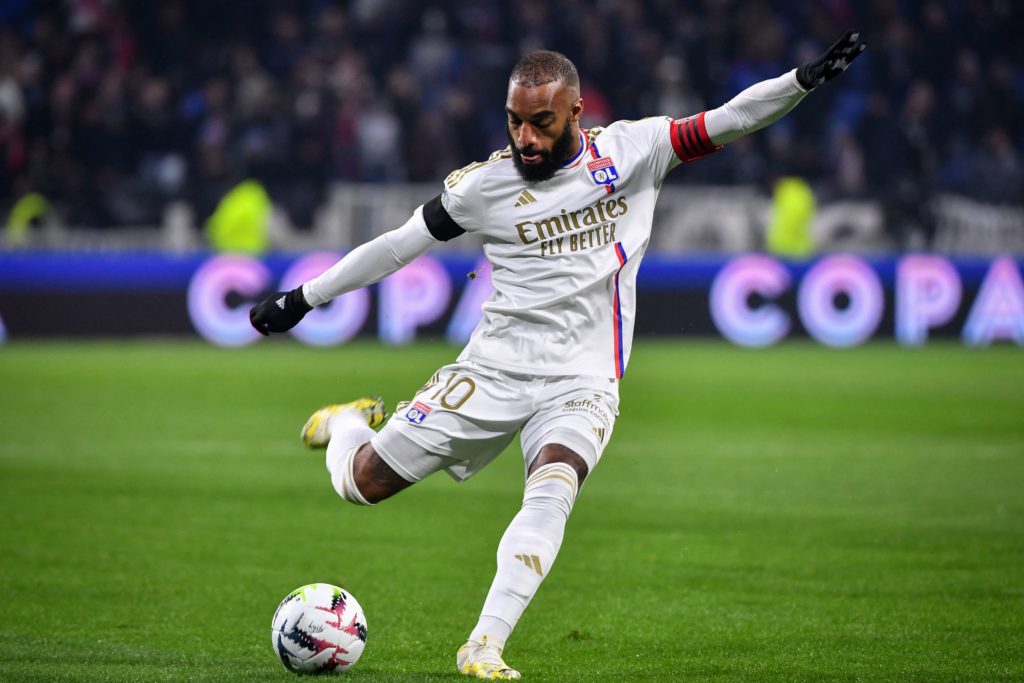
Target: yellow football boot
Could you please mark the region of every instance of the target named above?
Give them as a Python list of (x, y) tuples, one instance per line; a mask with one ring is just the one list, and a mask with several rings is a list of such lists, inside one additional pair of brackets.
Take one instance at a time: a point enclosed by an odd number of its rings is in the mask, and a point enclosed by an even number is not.
[(502, 648), (497, 645), (488, 642), (487, 636), (483, 636), (481, 641), (468, 640), (457, 652), (457, 668), (460, 674), (488, 680), (520, 680), (521, 676), (520, 672), (509, 667), (501, 658)]
[(386, 416), (386, 411), (381, 397), (363, 397), (348, 403), (329, 405), (319, 409), (310, 417), (302, 428), (300, 436), (303, 443), (312, 448), (321, 448), (326, 446), (330, 438), (329, 425), (331, 418), (339, 412), (352, 409), (361, 412), (369, 427), (376, 428), (382, 424)]

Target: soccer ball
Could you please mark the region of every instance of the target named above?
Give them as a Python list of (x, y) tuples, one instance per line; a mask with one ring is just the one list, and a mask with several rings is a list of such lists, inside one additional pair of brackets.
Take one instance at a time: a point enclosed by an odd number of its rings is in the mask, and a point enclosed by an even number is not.
[(349, 592), (330, 584), (316, 583), (303, 586), (288, 594), (278, 607), (272, 621), (272, 641), (275, 653), (283, 665), (292, 672), (305, 674), (340, 673), (347, 671), (359, 658), (364, 648), (367, 634), (366, 621), (361, 606)]

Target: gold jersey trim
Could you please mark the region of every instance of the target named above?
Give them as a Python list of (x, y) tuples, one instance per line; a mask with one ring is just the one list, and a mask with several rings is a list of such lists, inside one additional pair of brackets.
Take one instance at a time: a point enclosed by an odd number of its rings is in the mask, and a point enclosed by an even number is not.
[(444, 183), (446, 189), (453, 189), (468, 174), (473, 171), (503, 159), (511, 159), (512, 155), (511, 148), (507, 146), (506, 148), (492, 152), (486, 161), (474, 162), (452, 172), (445, 178)]

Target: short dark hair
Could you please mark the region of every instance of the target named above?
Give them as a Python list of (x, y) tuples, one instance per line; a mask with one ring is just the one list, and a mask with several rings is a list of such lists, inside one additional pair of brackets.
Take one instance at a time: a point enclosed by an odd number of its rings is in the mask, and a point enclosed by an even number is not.
[(553, 82), (562, 82), (567, 86), (579, 89), (580, 83), (576, 67), (566, 56), (558, 52), (545, 50), (538, 50), (527, 54), (520, 59), (513, 69), (510, 78), (510, 82), (527, 87), (534, 87)]

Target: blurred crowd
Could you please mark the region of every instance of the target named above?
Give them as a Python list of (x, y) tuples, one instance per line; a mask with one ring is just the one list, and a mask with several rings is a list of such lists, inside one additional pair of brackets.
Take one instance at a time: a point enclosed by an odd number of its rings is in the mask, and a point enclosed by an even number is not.
[(168, 201), (189, 200), (201, 222), (224, 193), (243, 178), (257, 178), (297, 226), (309, 225), (330, 181), (439, 182), (448, 172), (507, 144), (503, 107), (508, 71), (523, 52), (540, 47), (566, 53), (579, 67), (588, 126), (658, 114), (682, 116), (721, 104), (741, 89), (817, 56), (849, 27), (860, 27), (871, 47), (841, 79), (824, 87), (769, 131), (735, 142), (724, 152), (671, 174), (670, 182), (759, 184), (766, 187), (781, 174), (808, 178), (820, 196), (883, 198), (893, 221), (911, 220), (926, 198), (943, 191), (999, 203), (1022, 203), (1024, 136), (1024, 12), (1017, 0), (823, 0), (819, 2), (747, 0), (476, 0), (470, 3), (405, 0), (159, 0), (4, 0), (0, 5), (0, 208), (6, 212), (17, 199), (35, 191), (47, 199), (71, 226), (156, 225)]

